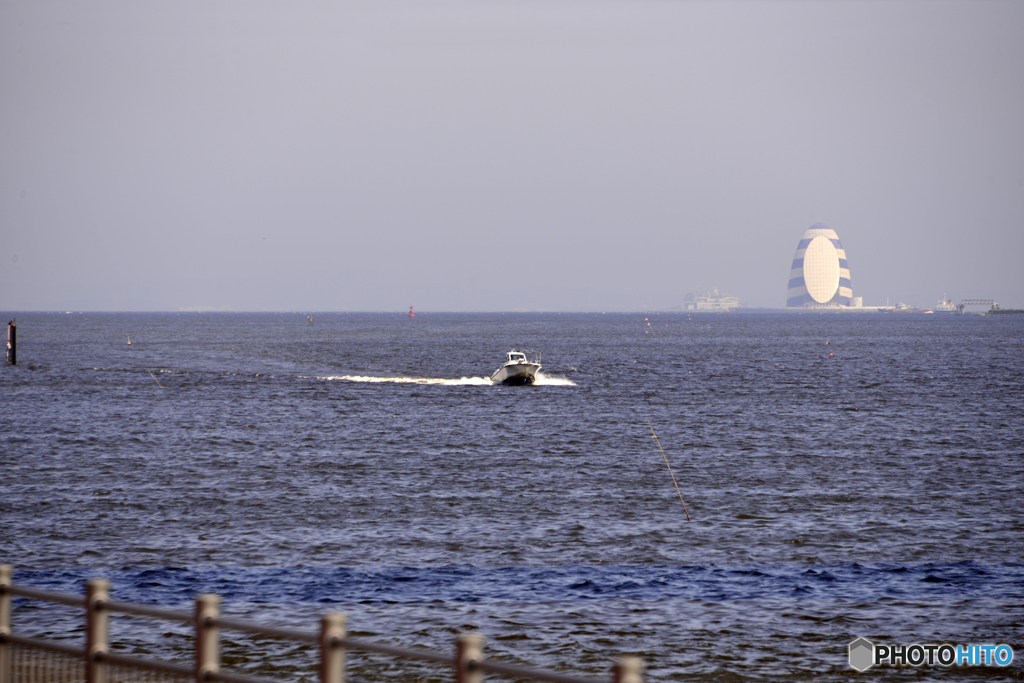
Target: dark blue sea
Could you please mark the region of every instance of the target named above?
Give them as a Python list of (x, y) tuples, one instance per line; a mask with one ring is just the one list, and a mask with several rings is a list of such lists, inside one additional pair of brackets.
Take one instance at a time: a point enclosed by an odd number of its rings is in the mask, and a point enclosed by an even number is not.
[[(448, 650), (461, 631), (482, 632), (488, 657), (603, 677), (619, 654), (643, 657), (647, 680), (971, 680), (1020, 678), (1024, 650), (1024, 318), (893, 314), (429, 314), (311, 314), (304, 313), (18, 314), (18, 366), (0, 368), (0, 561), (15, 565), (18, 583), (79, 593), (87, 577), (109, 577), (115, 598), (185, 608), (198, 592), (219, 592), (227, 615), (313, 630), (323, 610), (344, 610), (353, 636), (401, 645)], [(847, 663), (847, 644), (859, 636), (886, 643), (1007, 643), (1016, 653), (1008, 669), (887, 668), (857, 674)], [(312, 652), (224, 632), (226, 660), (235, 670), (313, 681)], [(187, 658), (187, 630), (115, 616), (114, 636), (118, 649)], [(20, 632), (81, 639), (78, 615), (19, 599), (13, 621)], [(512, 347), (543, 352), (544, 375), (535, 386), (505, 387), (486, 381)], [(360, 680), (443, 680), (448, 674), (351, 657), (350, 666)], [(685, 509), (664, 461), (675, 473)]]

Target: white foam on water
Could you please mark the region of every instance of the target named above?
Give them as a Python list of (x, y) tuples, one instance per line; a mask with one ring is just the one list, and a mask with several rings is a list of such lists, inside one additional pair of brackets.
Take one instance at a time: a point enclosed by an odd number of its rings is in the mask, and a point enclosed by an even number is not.
[(547, 386), (576, 386), (576, 383), (564, 377), (551, 375), (541, 372), (536, 375), (534, 385)]

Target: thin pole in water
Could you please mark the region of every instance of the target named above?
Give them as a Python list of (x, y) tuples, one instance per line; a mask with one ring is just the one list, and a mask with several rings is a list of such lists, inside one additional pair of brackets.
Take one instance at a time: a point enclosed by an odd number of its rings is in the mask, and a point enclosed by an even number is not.
[(690, 519), (688, 513), (688, 511), (682, 496), (675, 477), (663, 448), (649, 420), (648, 423), (652, 430), (652, 434), (659, 446), (664, 458), (669, 471), (678, 494), (679, 494), (680, 500), (684, 507), (684, 512), (686, 513), (686, 517), (689, 522)]
[(158, 385), (161, 389), (163, 389), (162, 385), (152, 372), (147, 369), (147, 371)]
[(8, 325), (8, 331), (6, 351), (6, 359), (8, 364), (12, 365), (16, 365), (16, 320), (12, 319)]

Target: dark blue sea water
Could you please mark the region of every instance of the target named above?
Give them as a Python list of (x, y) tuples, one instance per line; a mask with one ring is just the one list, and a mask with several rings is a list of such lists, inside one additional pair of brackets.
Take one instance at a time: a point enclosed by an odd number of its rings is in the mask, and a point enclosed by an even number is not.
[[(489, 656), (585, 674), (602, 674), (620, 653), (641, 656), (650, 680), (846, 680), (851, 677), (973, 679), (1019, 677), (1024, 656), (1024, 319), (890, 314), (416, 314), (315, 314), (311, 327), (304, 314), (19, 314), (19, 366), (0, 368), (0, 561), (15, 564), (19, 583), (77, 592), (88, 576), (107, 576), (117, 598), (182, 607), (198, 592), (220, 592), (226, 614), (312, 630), (323, 609), (344, 610), (353, 634), (402, 645), (450, 649), (455, 634), (474, 629), (486, 635)], [(1010, 669), (887, 669), (859, 675), (847, 666), (846, 645), (858, 636), (893, 643), (1009, 643), (1018, 655)], [(246, 649), (252, 642), (225, 634), (236, 669), (307, 678), (309, 653), (273, 648), (271, 663)], [(511, 347), (542, 350), (546, 376), (532, 387), (498, 387), (485, 381)], [(186, 631), (131, 622), (114, 626), (119, 647), (182, 655)], [(79, 624), (71, 612), (21, 601), (14, 620), (20, 631), (56, 635)], [(415, 674), (352, 662), (366, 680), (414, 680)], [(686, 515), (648, 422), (656, 430), (689, 509)]]

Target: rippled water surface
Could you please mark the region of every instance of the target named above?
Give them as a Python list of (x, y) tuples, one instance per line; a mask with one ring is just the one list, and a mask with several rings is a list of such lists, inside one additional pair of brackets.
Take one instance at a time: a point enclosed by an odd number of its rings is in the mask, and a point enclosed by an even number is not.
[[(620, 653), (642, 656), (650, 680), (847, 680), (846, 644), (858, 636), (889, 642), (1010, 643), (1024, 659), (1024, 475), (1024, 318), (774, 314), (722, 315), (374, 314), (297, 314), (22, 314), (18, 319), (19, 365), (0, 370), (0, 561), (14, 563), (20, 583), (78, 592), (89, 576), (111, 577), (116, 598), (183, 606), (198, 592), (222, 593), (225, 613), (310, 629), (323, 609), (345, 610), (353, 633), (398, 644), (448, 649), (455, 633), (479, 630), (491, 656), (586, 674), (602, 673)], [(546, 375), (533, 387), (503, 387), (486, 381), (511, 347), (542, 350)], [(280, 651), (271, 662), (237, 657), (240, 669), (304, 677), (306, 653)], [(14, 621), (23, 631), (56, 631), (73, 617), (21, 602)], [(927, 678), (1007, 678), (1023, 671), (1018, 660), (1008, 669), (920, 670)], [(355, 665), (364, 679), (388, 679), (412, 674)], [(665, 449), (692, 519), (687, 518), (649, 422)], [(178, 640), (162, 626), (152, 633), (172, 655)], [(147, 628), (124, 626), (119, 637), (130, 646)], [(919, 671), (889, 669), (871, 676), (903, 680)]]

